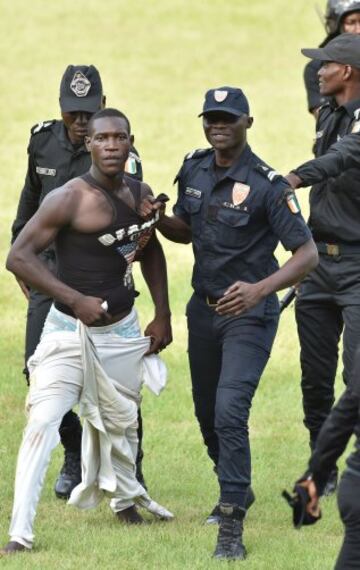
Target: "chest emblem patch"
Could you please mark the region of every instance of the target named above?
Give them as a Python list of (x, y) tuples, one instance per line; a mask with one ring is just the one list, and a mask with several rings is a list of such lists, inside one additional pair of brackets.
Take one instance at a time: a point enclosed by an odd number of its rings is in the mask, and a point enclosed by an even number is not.
[(235, 182), (235, 183), (232, 190), (232, 201), (235, 206), (239, 205), (245, 201), (250, 191), (250, 186), (243, 184), (239, 182)]

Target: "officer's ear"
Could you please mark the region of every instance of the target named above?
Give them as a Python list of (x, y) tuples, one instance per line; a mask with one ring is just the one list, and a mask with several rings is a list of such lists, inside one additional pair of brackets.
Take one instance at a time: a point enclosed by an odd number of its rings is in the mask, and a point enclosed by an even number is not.
[(104, 109), (106, 106), (106, 96), (104, 95), (103, 94), (101, 102), (100, 109)]
[(130, 137), (130, 142), (133, 147), (135, 139), (135, 138), (133, 134), (131, 134)]
[(248, 129), (252, 127), (254, 120), (254, 118), (250, 116), (248, 116), (247, 121), (246, 129), (247, 127)]
[(85, 146), (87, 151), (90, 152), (91, 150), (91, 139), (87, 134), (84, 138)]

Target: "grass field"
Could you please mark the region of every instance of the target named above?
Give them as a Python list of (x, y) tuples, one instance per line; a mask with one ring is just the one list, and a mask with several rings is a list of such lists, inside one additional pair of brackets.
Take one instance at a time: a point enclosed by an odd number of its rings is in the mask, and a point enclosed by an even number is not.
[[(223, 85), (240, 85), (248, 95), (255, 120), (249, 142), (261, 157), (283, 173), (309, 157), (314, 125), (307, 113), (301, 75), (304, 61), (299, 48), (317, 46), (324, 32), (309, 0), (250, 0), (197, 0), (152, 0), (135, 2), (120, 0), (60, 0), (56, 3), (43, 0), (0, 0), (1, 89), (0, 120), (1, 125), (0, 260), (1, 290), (0, 337), (0, 541), (5, 543), (11, 510), (13, 478), (18, 446), (25, 420), (23, 410), (26, 387), (21, 372), (26, 304), (12, 276), (3, 270), (12, 223), (26, 168), (26, 148), (30, 127), (38, 121), (58, 117), (58, 85), (66, 64), (93, 63), (100, 69), (109, 105), (121, 108), (129, 115), (143, 161), (145, 177), (156, 193), (164, 191), (176, 198), (172, 182), (186, 151), (205, 145), (198, 115), (206, 88)], [(204, 527), (203, 520), (217, 499), (217, 484), (205, 452), (193, 414), (186, 350), (185, 304), (190, 294), (191, 248), (164, 243), (168, 261), (174, 333), (174, 342), (164, 355), (169, 368), (169, 388), (157, 399), (145, 392), (142, 412), (145, 418), (144, 469), (151, 493), (177, 515), (173, 524), (154, 523), (144, 528), (125, 528), (118, 525), (105, 502), (97, 511), (81, 513), (54, 498), (52, 486), (61, 462), (61, 449), (54, 452), (36, 520), (36, 546), (32, 554), (0, 561), (5, 569), (119, 569), (125, 570), (206, 569), (220, 566), (211, 559), (217, 529)], [(248, 560), (241, 564), (248, 570), (331, 570), (343, 535), (334, 498), (324, 501), (324, 519), (317, 527), (296, 532), (290, 526), (290, 512), (280, 497), (281, 490), (303, 472), (308, 454), (307, 437), (302, 422), (297, 340), (292, 307), (283, 315), (273, 354), (255, 398), (251, 420), (253, 460), (253, 485), (258, 499), (246, 521), (245, 541), (249, 552)], [(138, 285), (143, 293), (138, 303), (144, 325), (153, 312), (139, 276)], [(307, 190), (301, 193), (302, 210), (307, 211)], [(280, 248), (280, 259), (287, 258)]]

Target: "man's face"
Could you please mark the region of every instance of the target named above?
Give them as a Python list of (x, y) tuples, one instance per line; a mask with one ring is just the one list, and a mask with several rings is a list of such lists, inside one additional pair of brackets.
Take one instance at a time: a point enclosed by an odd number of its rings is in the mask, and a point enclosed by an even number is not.
[(348, 66), (334, 62), (324, 62), (318, 72), (319, 83), (320, 93), (326, 96), (335, 96), (344, 89), (344, 75), (345, 71)]
[(86, 112), (80, 111), (76, 111), (72, 112), (63, 112), (61, 113), (63, 121), (68, 133), (69, 138), (72, 144), (77, 145), (82, 144), (87, 133), (87, 128), (88, 122), (91, 117), (93, 113)]
[(344, 33), (360, 34), (360, 11), (354, 11), (344, 16), (344, 17), (341, 23), (341, 32)]
[(238, 147), (242, 147), (246, 139), (246, 130), (252, 125), (252, 118), (247, 115), (243, 115), (239, 117), (230, 113), (219, 111), (211, 111), (203, 115), (203, 126), (205, 135), (209, 143), (217, 150), (229, 150)]
[(93, 164), (104, 174), (111, 177), (115, 176), (124, 170), (125, 163), (128, 157), (131, 143), (131, 137), (128, 130), (128, 125), (125, 119), (118, 117), (102, 117), (95, 120), (92, 126), (91, 131), (85, 140), (87, 148), (91, 153)]

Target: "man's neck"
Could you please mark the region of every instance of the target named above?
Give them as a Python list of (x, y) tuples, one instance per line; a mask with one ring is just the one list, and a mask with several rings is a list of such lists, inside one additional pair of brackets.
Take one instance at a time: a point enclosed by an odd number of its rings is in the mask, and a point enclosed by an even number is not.
[(229, 167), (235, 162), (239, 159), (245, 148), (248, 141), (244, 141), (244, 142), (241, 146), (229, 149), (215, 149), (215, 164), (220, 167)]
[(122, 188), (124, 181), (124, 171), (119, 172), (117, 175), (110, 177), (103, 173), (93, 164), (89, 171), (90, 174), (98, 184), (100, 186), (104, 189), (108, 191), (113, 192), (120, 190)]
[(349, 85), (344, 91), (340, 93), (335, 95), (335, 99), (338, 106), (340, 106), (355, 100), (360, 99), (360, 84), (355, 84), (357, 85)]

